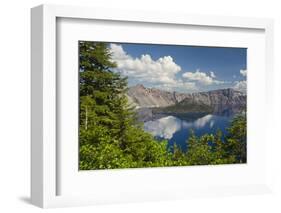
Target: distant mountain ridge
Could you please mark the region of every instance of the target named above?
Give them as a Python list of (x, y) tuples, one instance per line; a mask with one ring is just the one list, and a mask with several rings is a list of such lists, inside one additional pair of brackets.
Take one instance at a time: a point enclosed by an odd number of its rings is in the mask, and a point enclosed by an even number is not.
[(188, 111), (188, 106), (193, 106), (193, 108), (197, 106), (207, 106), (211, 107), (214, 112), (220, 114), (226, 112), (236, 112), (242, 109), (246, 109), (246, 95), (239, 91), (237, 91), (231, 88), (215, 90), (204, 92), (188, 93), (170, 92), (154, 88), (147, 88), (140, 84), (130, 87), (127, 94), (130, 102), (134, 104), (138, 108), (167, 108), (167, 110), (171, 106), (175, 106), (180, 107), (184, 110), (184, 106)]

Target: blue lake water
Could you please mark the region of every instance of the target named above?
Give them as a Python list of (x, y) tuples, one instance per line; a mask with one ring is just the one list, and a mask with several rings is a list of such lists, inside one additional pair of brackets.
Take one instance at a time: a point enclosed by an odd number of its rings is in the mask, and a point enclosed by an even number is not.
[(179, 117), (171, 116), (171, 115), (154, 120), (145, 122), (144, 127), (145, 131), (149, 132), (157, 138), (160, 139), (164, 139), (168, 140), (170, 147), (175, 143), (180, 146), (182, 150), (186, 150), (186, 141), (189, 137), (191, 128), (193, 130), (196, 136), (200, 136), (206, 134), (206, 133), (210, 134), (211, 133), (215, 134), (219, 128), (223, 134), (226, 134), (226, 129), (229, 125), (233, 117), (231, 116), (222, 116), (210, 114), (191, 120), (187, 120)]

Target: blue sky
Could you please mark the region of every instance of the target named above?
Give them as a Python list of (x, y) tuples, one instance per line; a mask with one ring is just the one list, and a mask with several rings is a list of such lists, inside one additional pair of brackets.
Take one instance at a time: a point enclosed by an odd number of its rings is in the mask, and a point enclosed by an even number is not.
[(128, 77), (130, 86), (138, 84), (142, 84), (147, 87), (161, 88), (167, 90), (183, 92), (205, 91), (224, 88), (233, 88), (245, 92), (246, 90), (247, 62), (247, 50), (244, 48), (221, 48), (209, 47), (189, 46), (167, 45), (135, 44), (112, 43), (109, 46), (112, 52), (112, 60), (117, 63), (117, 71)]

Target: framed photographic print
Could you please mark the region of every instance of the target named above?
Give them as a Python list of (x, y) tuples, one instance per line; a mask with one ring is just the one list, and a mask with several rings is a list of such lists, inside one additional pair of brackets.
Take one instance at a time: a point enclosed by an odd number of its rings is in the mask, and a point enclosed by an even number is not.
[(44, 5), (32, 9), (32, 163), (31, 197), (34, 204), (43, 207), (50, 207), (125, 202), (137, 202), (147, 200), (161, 200), (203, 196), (263, 193), (270, 192), (270, 163), (268, 151), (270, 144), (270, 115), (272, 107), (271, 89), (273, 44), (272, 37), (273, 23), (268, 19), (242, 18), (152, 13), (141, 11), (112, 11), (105, 13), (105, 9)]
[[(247, 163), (246, 96), (246, 48), (165, 45), (145, 44), (111, 43), (87, 41), (79, 41), (79, 166), (79, 170), (161, 167)], [(216, 72), (199, 70), (198, 66), (207, 70), (216, 70)]]

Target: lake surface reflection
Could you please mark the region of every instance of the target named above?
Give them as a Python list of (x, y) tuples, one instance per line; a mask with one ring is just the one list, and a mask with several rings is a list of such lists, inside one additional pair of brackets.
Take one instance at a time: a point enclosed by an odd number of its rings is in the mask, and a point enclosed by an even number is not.
[(220, 129), (224, 135), (226, 133), (226, 129), (229, 125), (229, 124), (233, 116), (221, 116), (209, 114), (202, 117), (192, 120), (186, 120), (182, 118), (173, 116), (169, 116), (163, 117), (155, 120), (144, 122), (144, 129), (149, 132), (157, 138), (161, 139), (165, 139), (169, 141), (169, 146), (172, 146), (175, 142), (179, 146), (184, 150), (186, 150), (186, 141), (190, 134), (190, 130), (192, 129), (197, 137), (206, 134), (206, 133), (210, 134), (211, 133), (215, 134), (218, 129)]

